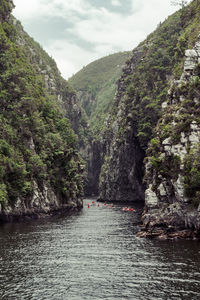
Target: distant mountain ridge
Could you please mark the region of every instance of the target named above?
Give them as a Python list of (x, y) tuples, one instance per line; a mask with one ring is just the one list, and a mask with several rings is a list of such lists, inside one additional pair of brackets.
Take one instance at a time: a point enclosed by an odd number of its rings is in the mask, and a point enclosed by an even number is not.
[(70, 78), (69, 81), (70, 85), (77, 91), (78, 96), (85, 111), (88, 117), (88, 120), (95, 135), (98, 135), (103, 128), (105, 119), (109, 111), (114, 98), (114, 96), (117, 90), (117, 81), (120, 77), (122, 73), (122, 69), (131, 52), (121, 52), (109, 55), (93, 62), (86, 66), (81, 70)]

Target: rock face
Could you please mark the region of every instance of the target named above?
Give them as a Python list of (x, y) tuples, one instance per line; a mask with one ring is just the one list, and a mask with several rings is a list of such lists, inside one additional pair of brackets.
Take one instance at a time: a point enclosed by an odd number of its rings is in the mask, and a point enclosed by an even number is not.
[(122, 72), (122, 68), (129, 56), (130, 52), (120, 52), (102, 58), (91, 63), (69, 79), (69, 83), (76, 89), (78, 98), (88, 118), (88, 130), (90, 137), (87, 143), (81, 147), (81, 152), (87, 163), (86, 166), (88, 175), (87, 176), (87, 181), (85, 187), (85, 194), (88, 195), (98, 194), (99, 176), (105, 152), (104, 142), (102, 138), (102, 134), (105, 126), (105, 120), (112, 106), (113, 99), (117, 89), (116, 81), (119, 79)]
[[(138, 142), (134, 142), (135, 138), (133, 133), (130, 131), (130, 140), (126, 143), (121, 145), (117, 144), (111, 144), (112, 149), (109, 156), (107, 156), (101, 171), (100, 182), (100, 200), (107, 201), (135, 201), (135, 202), (144, 200), (144, 188), (142, 182), (143, 171), (140, 167), (142, 166), (143, 158), (143, 154), (137, 143)], [(131, 159), (134, 158), (134, 161)]]
[(134, 72), (143, 54), (142, 48), (138, 47), (133, 53), (132, 57), (126, 64), (123, 70), (123, 74), (118, 82), (118, 90), (116, 96), (113, 110), (118, 112), (114, 122), (111, 114), (106, 121), (107, 127), (108, 129), (104, 137), (105, 158), (103, 166), (101, 170), (99, 190), (100, 194), (99, 199), (106, 201), (144, 201), (144, 188), (142, 184), (143, 171), (142, 164), (144, 156), (144, 152), (141, 148), (135, 134), (135, 129), (132, 125), (131, 118), (126, 118), (126, 100), (124, 96), (127, 86), (126, 78)]
[(7, 205), (5, 206), (0, 203), (0, 222), (7, 222), (20, 221), (41, 218), (52, 215), (81, 209), (83, 206), (81, 198), (71, 197), (71, 200), (64, 204), (61, 198), (60, 200), (57, 194), (56, 196), (55, 191), (48, 184), (44, 184), (40, 186), (36, 183), (38, 182), (34, 182), (33, 191), (33, 195), (27, 199), (18, 198), (13, 205)]
[(87, 182), (84, 190), (85, 196), (92, 196), (96, 195), (96, 197), (99, 193), (99, 177), (101, 169), (103, 162), (104, 151), (102, 142), (100, 141), (91, 141), (88, 145), (88, 147), (84, 150), (87, 151), (87, 161)]
[[(153, 136), (153, 132), (159, 119), (162, 114), (161, 107), (165, 105), (167, 94), (168, 81), (172, 75), (175, 61), (175, 56), (177, 57), (178, 38), (181, 33), (182, 29), (180, 22), (180, 16), (175, 14), (158, 27), (152, 34), (133, 51), (123, 70), (123, 74), (118, 82), (118, 88), (110, 114), (106, 121), (106, 129), (103, 136), (105, 152), (104, 163), (101, 170), (99, 190), (100, 192), (100, 199), (108, 201), (144, 201), (145, 184), (143, 183), (144, 169), (144, 160), (149, 142)], [(179, 61), (183, 58), (181, 52), (178, 57)], [(181, 46), (181, 51), (186, 45)]]
[(199, 237), (200, 231), (200, 150), (200, 96), (199, 92), (200, 82), (200, 74), (199, 70), (200, 56), (200, 36), (193, 49), (185, 51), (185, 58), (184, 71), (179, 81), (173, 81), (169, 93), (169, 100), (163, 111), (163, 117), (160, 121), (157, 127), (155, 137), (151, 142), (148, 151), (149, 156), (146, 165), (146, 175), (147, 189), (145, 193), (145, 208), (143, 216), (143, 222), (144, 230), (141, 236), (168, 238), (177, 237)]

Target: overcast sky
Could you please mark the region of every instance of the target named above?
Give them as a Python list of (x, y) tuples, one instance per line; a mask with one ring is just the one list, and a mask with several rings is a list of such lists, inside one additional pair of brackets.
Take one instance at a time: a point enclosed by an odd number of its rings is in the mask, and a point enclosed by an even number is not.
[(178, 8), (170, 5), (170, 0), (14, 0), (16, 7), (13, 12), (14, 16), (19, 19), (27, 32), (55, 59), (62, 74), (66, 79), (78, 71), (92, 61), (104, 56), (121, 51), (132, 50), (140, 42), (145, 39), (148, 34), (153, 31), (160, 22), (163, 21)]

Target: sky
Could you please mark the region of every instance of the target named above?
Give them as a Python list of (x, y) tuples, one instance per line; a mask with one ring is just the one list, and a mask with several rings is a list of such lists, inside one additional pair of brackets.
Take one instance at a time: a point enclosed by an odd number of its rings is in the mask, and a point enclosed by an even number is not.
[(125, 51), (132, 50), (154, 30), (160, 22), (164, 21), (167, 17), (173, 13), (178, 7), (170, 5), (170, 0), (13, 0), (16, 7), (13, 12), (14, 16), (21, 22), (26, 32), (32, 37), (54, 58), (63, 77), (67, 79), (89, 63), (104, 56), (121, 51)]

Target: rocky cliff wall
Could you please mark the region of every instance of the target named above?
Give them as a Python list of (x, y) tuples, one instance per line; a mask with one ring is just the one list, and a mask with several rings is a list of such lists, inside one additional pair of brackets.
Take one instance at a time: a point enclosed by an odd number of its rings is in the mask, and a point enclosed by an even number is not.
[[(189, 170), (189, 176), (185, 175), (176, 177), (179, 173), (180, 161), (190, 145), (181, 145), (186, 139), (191, 140), (197, 131), (198, 123), (195, 114), (198, 110), (197, 98), (198, 90), (198, 67), (196, 67), (193, 76), (189, 79), (193, 72), (190, 68), (198, 61), (197, 49), (198, 45), (192, 50), (185, 52), (188, 57), (185, 66), (185, 77), (172, 85), (170, 95), (168, 95), (169, 83), (180, 76), (184, 59), (185, 50), (195, 44), (199, 30), (199, 15), (200, 7), (198, 2), (193, 1), (189, 5), (168, 18), (164, 23), (160, 24), (154, 32), (134, 50), (124, 69), (122, 76), (118, 83), (118, 90), (112, 108), (112, 112), (106, 120), (107, 129), (103, 136), (104, 143), (106, 151), (100, 177), (100, 199), (114, 201), (119, 200), (144, 201), (146, 195), (156, 206), (157, 200), (157, 191), (155, 194), (155, 184), (152, 183), (153, 173), (146, 172), (149, 181), (143, 181), (145, 169), (160, 168), (161, 172), (160, 177), (163, 173), (167, 180), (159, 181), (156, 186), (164, 198), (165, 185), (170, 185), (169, 176), (173, 177), (179, 193), (184, 198), (181, 184), (184, 176), (184, 183), (187, 195), (191, 194), (193, 198), (189, 200), (196, 206), (196, 182), (192, 184), (194, 188), (189, 189), (193, 171), (198, 179), (198, 166), (195, 170), (191, 164), (192, 159), (196, 160), (198, 150), (192, 151), (187, 159), (186, 165)], [(162, 147), (175, 151), (171, 158), (162, 159), (163, 152), (159, 158)], [(179, 111), (177, 102), (182, 99), (183, 109)], [(165, 100), (169, 98), (171, 102), (177, 103), (173, 105), (167, 105)], [(155, 152), (150, 162), (145, 157), (151, 156), (151, 151)], [(155, 135), (156, 131), (158, 136), (163, 138), (161, 148), (159, 139)], [(147, 146), (152, 139), (151, 147)], [(190, 137), (187, 135), (191, 127)], [(151, 188), (148, 187), (152, 184), (152, 191), (150, 196)], [(196, 107), (192, 104), (196, 102)]]
[(146, 176), (147, 189), (145, 193), (145, 208), (142, 221), (143, 219), (144, 232), (140, 234), (144, 236), (164, 238), (171, 237), (199, 237), (200, 231), (200, 36), (193, 49), (187, 50), (185, 54), (184, 72), (179, 80), (171, 82), (171, 87), (169, 91), (169, 100), (163, 104), (163, 117), (158, 123), (155, 136), (150, 145), (148, 151), (148, 157), (146, 160)]
[(91, 63), (69, 79), (69, 83), (76, 89), (78, 98), (82, 106), (86, 113), (90, 127), (88, 127), (88, 131), (90, 131), (90, 138), (86, 144), (81, 149), (87, 163), (87, 182), (85, 188), (85, 194), (87, 195), (98, 194), (99, 176), (105, 152), (104, 142), (102, 137), (106, 122), (104, 122), (110, 111), (117, 88), (116, 82), (122, 73), (122, 68), (128, 58), (129, 54), (128, 52), (122, 52), (104, 57)]
[(84, 150), (87, 151), (87, 180), (84, 191), (86, 196), (95, 196), (99, 195), (99, 177), (101, 169), (103, 162), (104, 152), (103, 145), (102, 141), (98, 141), (92, 140), (88, 145), (88, 147)]
[(65, 203), (58, 196), (52, 188), (48, 183), (39, 184), (34, 180), (33, 187), (33, 192), (31, 196), (25, 199), (20, 197), (11, 205), (6, 205), (0, 202), (0, 222), (13, 222), (41, 218), (48, 216), (52, 216), (52, 215), (60, 213), (62, 214), (66, 212), (82, 209), (83, 205), (81, 197), (70, 197), (70, 200)]
[(125, 94), (127, 86), (127, 77), (135, 72), (136, 69), (143, 56), (143, 48), (138, 47), (138, 48), (134, 50), (131, 58), (127, 62), (123, 70), (123, 74), (118, 82), (118, 89), (115, 97), (115, 101), (113, 107), (113, 112), (108, 117), (106, 121), (106, 131), (103, 138), (104, 150), (104, 163), (101, 170), (99, 189), (99, 199), (106, 201), (144, 201), (144, 188), (142, 183), (143, 173), (142, 163), (144, 156), (144, 152), (140, 146), (136, 134), (132, 121), (132, 117), (128, 112), (129, 107), (128, 100)]

